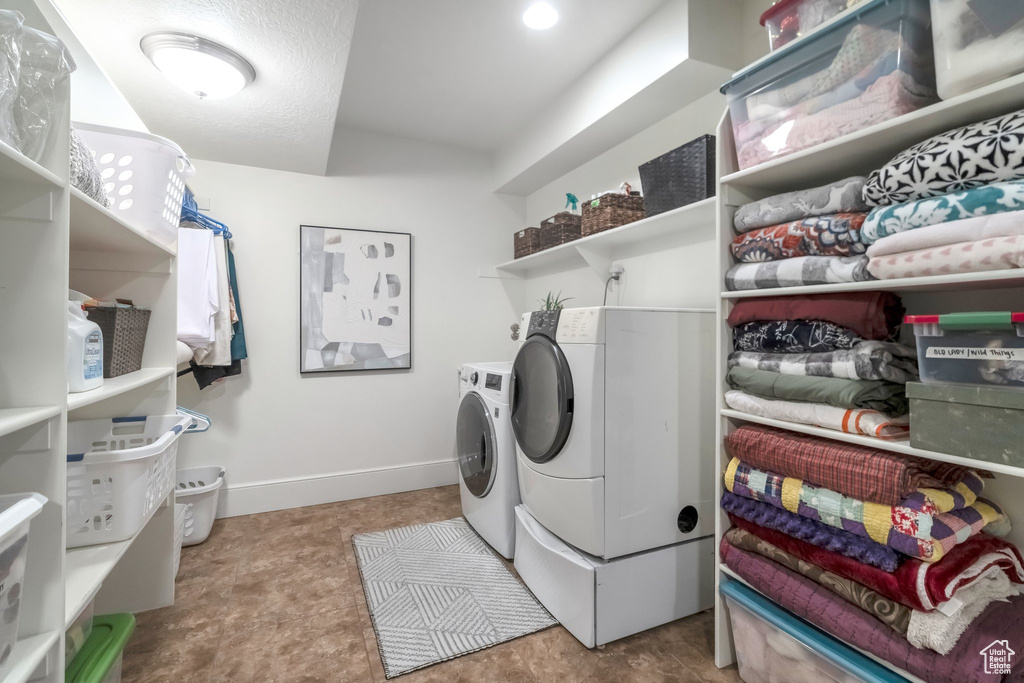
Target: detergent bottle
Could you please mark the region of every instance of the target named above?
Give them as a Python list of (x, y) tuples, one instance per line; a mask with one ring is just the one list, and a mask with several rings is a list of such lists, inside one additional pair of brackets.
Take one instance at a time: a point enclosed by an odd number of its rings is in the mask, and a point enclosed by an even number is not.
[(69, 393), (83, 392), (97, 388), (103, 384), (103, 340), (101, 330), (97, 324), (88, 320), (79, 301), (68, 301), (68, 361), (67, 372)]

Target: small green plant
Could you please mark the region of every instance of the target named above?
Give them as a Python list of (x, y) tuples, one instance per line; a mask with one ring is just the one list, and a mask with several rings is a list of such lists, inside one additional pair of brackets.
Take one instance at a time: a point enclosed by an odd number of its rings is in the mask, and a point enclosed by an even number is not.
[(545, 299), (538, 300), (542, 306), (541, 310), (550, 311), (560, 310), (564, 308), (564, 303), (573, 299), (571, 297), (561, 298), (561, 291), (556, 295), (549, 291)]

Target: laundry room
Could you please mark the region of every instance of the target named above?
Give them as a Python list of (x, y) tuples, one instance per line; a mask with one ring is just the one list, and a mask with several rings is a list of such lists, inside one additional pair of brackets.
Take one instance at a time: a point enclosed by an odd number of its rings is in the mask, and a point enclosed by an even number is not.
[(1024, 3), (995, 0), (340, 0), (179, 3), (163, 0), (0, 0), (0, 453), (0, 683), (668, 682), (1024, 683), (1024, 497)]

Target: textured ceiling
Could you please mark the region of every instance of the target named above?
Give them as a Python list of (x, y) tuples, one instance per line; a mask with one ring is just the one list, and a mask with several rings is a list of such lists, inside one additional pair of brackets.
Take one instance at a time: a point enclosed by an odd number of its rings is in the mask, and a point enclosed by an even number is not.
[(339, 125), (399, 136), (490, 151), (494, 150), (532, 122), (540, 111), (655, 10), (665, 0), (551, 0), (561, 15), (555, 28), (540, 32), (526, 28), (520, 17), (532, 0), (365, 0), (360, 7), (338, 118)]
[[(358, 0), (118, 0), (56, 0), (85, 46), (110, 76), (152, 132), (173, 139), (192, 157), (317, 174), (325, 173), (355, 23)], [(222, 43), (238, 52), (253, 64), (257, 74), (255, 82), (233, 98), (217, 101), (199, 100), (177, 89), (155, 69), (139, 48), (139, 40), (149, 32), (162, 31), (185, 31)]]

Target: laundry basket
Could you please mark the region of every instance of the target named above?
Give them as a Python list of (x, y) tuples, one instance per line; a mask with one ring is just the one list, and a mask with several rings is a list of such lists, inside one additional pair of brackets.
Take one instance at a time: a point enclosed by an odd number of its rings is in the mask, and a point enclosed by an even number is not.
[(194, 173), (194, 168), (183, 150), (170, 140), (146, 133), (75, 122), (78, 133), (93, 151), (100, 170), (104, 190), (114, 201), (111, 211), (120, 216), (128, 223), (166, 246), (176, 242), (186, 179)]
[(168, 415), (73, 421), (68, 423), (67, 490), (66, 512), (67, 522), (67, 547), (71, 548), (127, 540), (138, 532), (153, 511), (173, 488), (178, 435), (192, 422), (190, 416)]
[(173, 564), (173, 572), (175, 577), (177, 577), (180, 567), (181, 552), (184, 538), (186, 514), (188, 505), (175, 503), (174, 510), (174, 541)]
[(211, 532), (216, 513), (219, 492), (224, 480), (225, 472), (223, 468), (214, 466), (179, 470), (177, 476), (176, 501), (186, 505), (184, 538), (183, 545), (190, 546), (204, 542)]
[(20, 597), (24, 595), (23, 582), (25, 578), (30, 520), (41, 511), (47, 500), (43, 495), (33, 493), (0, 495), (0, 603), (3, 607), (2, 619), (0, 619), (0, 680), (6, 676), (10, 658), (18, 637), (21, 602)]

